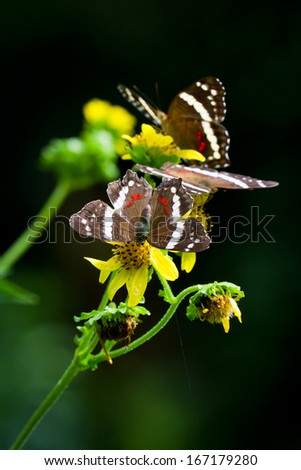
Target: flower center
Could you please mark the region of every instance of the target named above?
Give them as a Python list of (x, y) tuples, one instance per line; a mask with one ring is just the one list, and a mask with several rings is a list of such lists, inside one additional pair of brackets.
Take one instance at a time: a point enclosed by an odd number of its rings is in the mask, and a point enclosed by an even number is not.
[(200, 318), (202, 320), (206, 320), (213, 324), (214, 323), (220, 323), (223, 319), (227, 318), (231, 318), (233, 315), (233, 307), (229, 299), (229, 297), (221, 295), (217, 295), (213, 297), (209, 297), (202, 299), (202, 301), (199, 312)]
[(124, 244), (116, 245), (114, 249), (112, 250), (114, 254), (118, 256), (121, 263), (124, 269), (139, 269), (143, 265), (148, 267), (151, 265), (150, 258), (150, 247), (149, 243), (145, 241), (144, 243), (138, 244), (132, 241)]

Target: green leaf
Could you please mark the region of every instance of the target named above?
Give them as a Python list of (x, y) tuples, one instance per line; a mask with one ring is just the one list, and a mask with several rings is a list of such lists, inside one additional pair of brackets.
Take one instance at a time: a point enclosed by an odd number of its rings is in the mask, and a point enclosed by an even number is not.
[(160, 289), (158, 293), (158, 296), (163, 298), (164, 300), (165, 301), (169, 303), (170, 303), (170, 299), (169, 297), (163, 289)]
[(125, 316), (132, 316), (138, 319), (140, 315), (150, 315), (150, 312), (145, 308), (139, 305), (134, 307), (128, 307), (126, 303), (122, 302), (117, 306), (114, 302), (110, 302), (102, 311), (97, 310), (93, 310), (90, 312), (83, 312), (78, 316), (74, 317), (75, 322), (85, 321), (85, 325), (88, 327), (91, 327), (97, 322), (101, 319), (101, 323), (105, 325), (107, 322), (114, 321), (120, 321)]
[(3, 303), (7, 302), (8, 303), (15, 303), (31, 305), (36, 305), (39, 301), (39, 297), (35, 294), (12, 282), (6, 279), (0, 279), (0, 302)]
[(202, 295), (206, 296), (223, 295), (227, 295), (237, 300), (245, 296), (243, 292), (240, 287), (232, 283), (225, 281), (219, 282), (215, 281), (215, 282), (207, 284), (200, 286), (200, 291), (194, 296), (202, 296)]
[(194, 305), (192, 304), (187, 307), (186, 314), (187, 318), (191, 320), (192, 321), (198, 318), (198, 308)]

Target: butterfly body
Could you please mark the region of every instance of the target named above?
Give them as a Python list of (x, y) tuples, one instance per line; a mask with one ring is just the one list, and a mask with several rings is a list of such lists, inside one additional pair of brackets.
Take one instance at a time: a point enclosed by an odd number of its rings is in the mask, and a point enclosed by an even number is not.
[(71, 216), (70, 221), (71, 227), (83, 236), (87, 236), (109, 242), (124, 243), (134, 242), (138, 245), (147, 241), (150, 245), (168, 250), (183, 251), (202, 251), (209, 247), (210, 240), (202, 224), (193, 218), (181, 218), (192, 208), (193, 199), (182, 186), (181, 179), (165, 179), (154, 191), (144, 178), (140, 177), (134, 172), (128, 169), (123, 179), (109, 183), (107, 192), (113, 208), (100, 200), (93, 201), (85, 205), (83, 209)]
[(143, 97), (136, 91), (122, 85), (117, 86), (119, 90), (124, 97), (156, 125), (161, 127), (166, 134), (171, 135), (178, 146), (183, 149), (194, 149), (203, 154), (206, 158), (206, 166), (213, 167), (225, 167), (229, 165), (229, 159), (228, 152), (230, 141), (229, 135), (225, 127), (221, 124), (224, 119), (226, 113), (225, 96), (225, 90), (220, 80), (214, 77), (204, 77), (191, 85), (178, 94), (172, 101), (168, 109), (167, 113), (165, 113), (151, 103), (148, 99)]

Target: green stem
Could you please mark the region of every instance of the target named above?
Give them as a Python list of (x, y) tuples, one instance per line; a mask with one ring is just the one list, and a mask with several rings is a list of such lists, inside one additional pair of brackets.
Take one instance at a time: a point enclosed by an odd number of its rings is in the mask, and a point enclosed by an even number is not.
[[(74, 357), (70, 365), (61, 378), (38, 408), (24, 427), (11, 447), (12, 450), (16, 450), (23, 447), (29, 437), (43, 418), (52, 407), (72, 380), (81, 370), (80, 363), (81, 359), (89, 354), (96, 346), (99, 340), (96, 334), (90, 338), (85, 348), (82, 348), (79, 355)], [(108, 284), (103, 295), (98, 308), (99, 310), (104, 309), (108, 301)]]
[(11, 246), (7, 250), (0, 259), (0, 277), (5, 276), (16, 262), (21, 258), (32, 245), (35, 240), (40, 236), (42, 232), (49, 223), (51, 219), (55, 214), (55, 211), (50, 209), (56, 209), (61, 206), (71, 189), (69, 185), (65, 182), (59, 181), (53, 191), (44, 205), (38, 213), (39, 220), (35, 222), (32, 222), (27, 228)]
[(49, 411), (72, 380), (77, 374), (80, 370), (77, 362), (74, 358), (70, 365), (65, 372), (62, 377), (51, 391), (47, 396), (40, 406), (35, 412), (27, 423), (24, 427), (11, 447), (11, 450), (16, 450), (22, 448), (25, 443), (31, 434), (45, 415)]
[[(55, 403), (63, 392), (67, 387), (75, 376), (82, 370), (79, 364), (80, 357), (79, 359), (76, 355), (70, 365), (61, 378), (45, 399), (40, 406), (32, 416), (19, 435), (11, 447), (14, 450), (22, 448), (25, 443), (38, 424)], [(162, 330), (170, 320), (176, 311), (179, 305), (186, 296), (199, 290), (200, 286), (196, 285), (185, 289), (175, 297), (172, 294), (173, 301), (165, 314), (155, 326), (145, 334), (129, 345), (110, 352), (110, 357), (115, 358), (123, 355), (133, 350), (142, 345), (153, 337)], [(103, 351), (93, 358), (98, 359), (98, 363), (105, 361), (107, 359)], [(107, 299), (107, 288), (102, 299), (100, 306), (106, 305)], [(97, 341), (95, 336), (89, 343), (89, 349), (94, 348)], [(167, 286), (163, 285), (165, 292)]]
[[(175, 313), (179, 305), (186, 296), (193, 293), (198, 291), (200, 289), (200, 285), (195, 285), (189, 287), (185, 289), (179, 294), (175, 297), (173, 302), (170, 306), (165, 314), (154, 327), (142, 336), (136, 340), (131, 343), (127, 346), (114, 350), (110, 352), (110, 356), (112, 359), (123, 355), (131, 351), (144, 344), (144, 343), (152, 338), (163, 329), (170, 320)], [(101, 354), (99, 357), (99, 362), (105, 361), (106, 357)]]
[(171, 304), (174, 303), (176, 298), (175, 297), (167, 280), (157, 271), (156, 272), (158, 277), (163, 287), (166, 301)]
[(114, 272), (112, 272), (110, 276), (109, 281), (107, 284), (101, 300), (98, 306), (97, 310), (101, 311), (102, 309), (103, 311), (108, 302), (109, 298), (108, 299), (108, 294), (110, 283), (113, 280), (117, 273), (115, 270)]

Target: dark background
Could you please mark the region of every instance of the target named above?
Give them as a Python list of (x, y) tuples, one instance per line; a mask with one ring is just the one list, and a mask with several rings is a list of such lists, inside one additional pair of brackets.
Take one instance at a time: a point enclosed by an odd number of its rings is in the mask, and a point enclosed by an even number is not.
[[(73, 2), (65, 0), (46, 2), (14, 0), (2, 7), (0, 34), (2, 72), (1, 103), (2, 118), (1, 151), (2, 200), (1, 209), (1, 243), (3, 252), (23, 230), (30, 216), (36, 214), (54, 186), (54, 178), (38, 169), (38, 157), (41, 149), (51, 138), (77, 135), (82, 125), (81, 105), (94, 96), (127, 106), (116, 90), (116, 83), (135, 84), (156, 101), (155, 83), (159, 84), (160, 105), (165, 111), (173, 96), (196, 79), (208, 75), (218, 76), (226, 86), (228, 111), (225, 123), (231, 135), (231, 171), (279, 181), (281, 186), (270, 190), (220, 193), (210, 207), (213, 214), (221, 216), (222, 225), (235, 215), (250, 217), (251, 206), (259, 206), (260, 216), (276, 214), (268, 228), (275, 241), (238, 244), (228, 240), (200, 255), (192, 276), (184, 275), (174, 285), (175, 293), (190, 283), (229, 280), (243, 287), (247, 298), (239, 303), (243, 313), (243, 325), (234, 318), (227, 336), (220, 327), (186, 320), (184, 305), (165, 330), (141, 348), (115, 361), (113, 367), (103, 363), (98, 371), (79, 375), (28, 441), (26, 448), (37, 449), (285, 449), (300, 448), (300, 387), (299, 214), (297, 203), (299, 196), (298, 162), (300, 157), (300, 7), (286, 4), (228, 1), (99, 1)], [(109, 251), (100, 244), (79, 245), (63, 243), (64, 233), (60, 226), (57, 243), (36, 245), (15, 267), (12, 279), (40, 296), (39, 306), (1, 304), (1, 411), (1, 448), (7, 448), (35, 409), (61, 375), (71, 360), (75, 330), (73, 315), (96, 308), (101, 292), (95, 270), (82, 259), (85, 255), (107, 259)], [(89, 200), (103, 196), (103, 188), (94, 188), (71, 195), (59, 212), (68, 217)], [(164, 312), (164, 303), (155, 300), (158, 285), (154, 280), (145, 296), (153, 315), (140, 328), (140, 333), (156, 322)]]

